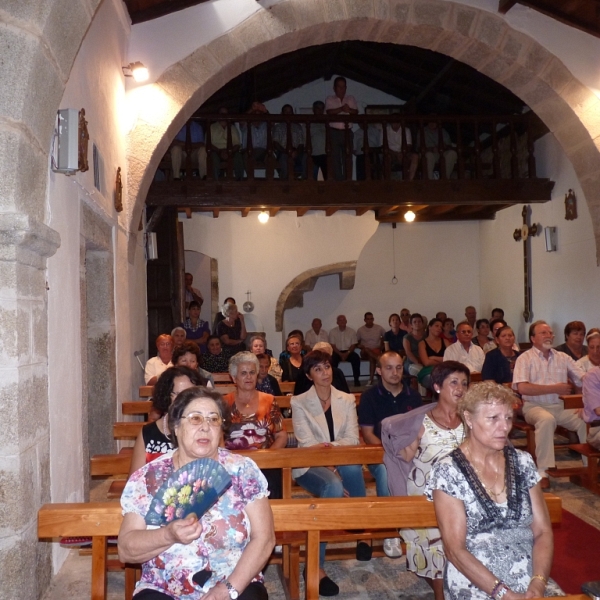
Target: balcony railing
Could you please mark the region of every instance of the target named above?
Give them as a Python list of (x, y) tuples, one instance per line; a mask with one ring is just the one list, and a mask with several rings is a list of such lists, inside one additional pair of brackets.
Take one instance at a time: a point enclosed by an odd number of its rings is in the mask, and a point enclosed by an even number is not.
[[(397, 115), (320, 116), (316, 115), (226, 115), (212, 114), (192, 119), (202, 126), (205, 150), (200, 155), (200, 160), (206, 160), (207, 181), (221, 180), (274, 181), (323, 178), (327, 182), (357, 180), (405, 181), (411, 179), (526, 179), (537, 178), (531, 115), (505, 116), (433, 116), (420, 117)], [(187, 156), (183, 166), (186, 174), (193, 174), (198, 167), (192, 163), (192, 150), (200, 144), (193, 144), (189, 121), (184, 146)], [(168, 152), (158, 168), (163, 171), (162, 179), (172, 179)], [(390, 134), (395, 138), (396, 152), (390, 142)], [(333, 129), (332, 124), (343, 124), (344, 129)], [(436, 164), (428, 169), (428, 159)], [(300, 139), (303, 143), (295, 148)]]

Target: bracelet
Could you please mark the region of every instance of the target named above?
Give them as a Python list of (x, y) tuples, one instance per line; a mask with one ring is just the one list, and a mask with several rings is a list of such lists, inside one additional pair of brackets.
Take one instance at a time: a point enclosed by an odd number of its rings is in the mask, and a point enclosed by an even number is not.
[(490, 594), (490, 597), (494, 598), (494, 597), (497, 592), (499, 588), (502, 584), (500, 580), (496, 579), (494, 583), (494, 588), (493, 586), (492, 590)]
[(544, 576), (540, 574), (535, 574), (537, 575), (533, 575), (530, 580), (530, 584), (533, 580), (537, 579), (541, 580), (544, 584), (546, 586), (548, 582), (548, 579), (544, 577)]
[(494, 600), (501, 600), (509, 590), (508, 586), (502, 582), (501, 582), (499, 591), (495, 594)]

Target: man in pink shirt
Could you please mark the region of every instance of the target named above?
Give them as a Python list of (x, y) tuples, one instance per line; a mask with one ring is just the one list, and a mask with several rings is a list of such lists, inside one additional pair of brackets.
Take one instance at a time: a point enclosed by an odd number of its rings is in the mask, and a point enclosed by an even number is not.
[[(347, 149), (350, 153), (353, 146), (353, 133), (350, 128), (350, 123), (336, 122), (330, 123), (330, 136), (334, 175), (335, 180), (340, 180), (351, 179), (352, 173), (346, 173), (346, 159)], [(356, 101), (354, 97), (350, 95), (346, 95), (347, 86), (345, 77), (336, 77), (334, 81), (334, 90), (335, 94), (327, 97), (325, 106), (327, 115), (354, 115), (358, 114), (358, 110)], [(348, 148), (346, 145), (346, 135), (348, 135)]]

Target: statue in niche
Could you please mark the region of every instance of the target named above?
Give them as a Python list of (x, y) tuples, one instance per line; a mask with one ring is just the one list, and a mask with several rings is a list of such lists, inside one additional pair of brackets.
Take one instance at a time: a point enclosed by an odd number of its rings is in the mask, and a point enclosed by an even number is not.
[(122, 192), (123, 188), (121, 174), (121, 167), (118, 167), (116, 175), (115, 189), (114, 196), (114, 204), (116, 212), (121, 212), (123, 209), (122, 196)]
[(78, 148), (78, 167), (81, 172), (89, 171), (88, 156), (89, 135), (87, 127), (87, 121), (85, 118), (85, 110), (83, 107), (79, 113), (79, 118), (78, 137), (79, 141)]
[(565, 220), (573, 220), (577, 218), (577, 202), (576, 197), (573, 190), (569, 189), (567, 194), (565, 196)]

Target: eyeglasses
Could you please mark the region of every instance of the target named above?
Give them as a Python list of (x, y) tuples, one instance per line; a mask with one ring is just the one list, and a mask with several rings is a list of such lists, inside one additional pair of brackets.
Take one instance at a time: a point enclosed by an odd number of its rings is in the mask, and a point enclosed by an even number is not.
[(214, 415), (205, 416), (200, 413), (193, 412), (180, 418), (187, 419), (191, 426), (200, 426), (207, 422), (210, 427), (220, 427), (223, 421), (220, 416)]

